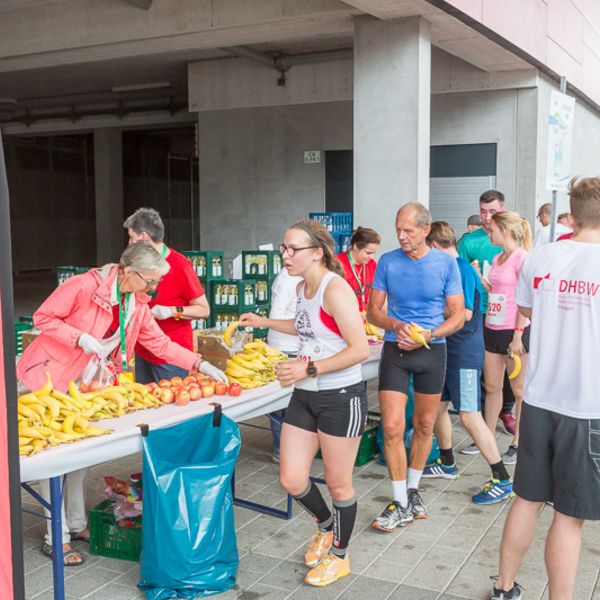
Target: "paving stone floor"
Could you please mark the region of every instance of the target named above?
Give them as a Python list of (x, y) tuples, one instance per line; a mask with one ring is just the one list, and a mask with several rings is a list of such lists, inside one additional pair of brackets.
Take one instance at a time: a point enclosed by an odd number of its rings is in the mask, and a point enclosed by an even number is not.
[[(328, 588), (316, 589), (302, 584), (306, 569), (302, 562), (304, 548), (315, 529), (311, 519), (295, 506), (293, 519), (284, 521), (235, 507), (235, 516), (239, 551), (241, 559), (236, 588), (220, 596), (224, 600), (260, 600), (307, 599), (432, 600), (483, 599), (489, 597), (490, 577), (497, 573), (498, 551), (508, 503), (479, 508), (469, 501), (489, 475), (483, 458), (456, 454), (462, 476), (457, 480), (423, 480), (422, 489), (431, 517), (390, 535), (371, 530), (369, 523), (389, 499), (390, 488), (385, 468), (374, 462), (355, 469), (355, 484), (359, 500), (358, 518), (350, 549), (352, 574)], [(131, 600), (145, 598), (136, 588), (140, 571), (136, 563), (88, 555), (86, 544), (75, 542), (75, 547), (85, 555), (86, 561), (82, 567), (66, 568), (66, 589), (68, 600)], [(285, 509), (285, 497), (277, 482), (277, 466), (270, 461), (270, 432), (242, 426), (243, 446), (237, 469), (237, 495), (241, 497)], [(49, 600), (53, 599), (51, 563), (39, 550), (45, 525), (33, 516), (23, 514), (27, 600)], [(600, 523), (587, 523), (584, 530), (584, 539), (575, 595), (576, 600), (600, 600)], [(543, 536), (552, 516), (552, 508), (545, 507), (540, 517), (538, 533), (519, 577), (527, 600), (547, 599), (547, 582), (543, 558)], [(99, 480), (105, 475), (127, 478), (129, 473), (141, 470), (140, 454), (92, 467), (89, 474), (87, 500), (90, 508), (101, 500)], [(454, 422), (456, 449), (469, 442), (462, 427)], [(506, 451), (509, 437), (499, 432), (500, 451)], [(321, 462), (315, 461), (314, 475), (320, 475)], [(25, 493), (22, 500), (34, 508), (29, 497)], [(264, 417), (254, 423), (267, 425)], [(371, 405), (377, 401), (372, 393)]]

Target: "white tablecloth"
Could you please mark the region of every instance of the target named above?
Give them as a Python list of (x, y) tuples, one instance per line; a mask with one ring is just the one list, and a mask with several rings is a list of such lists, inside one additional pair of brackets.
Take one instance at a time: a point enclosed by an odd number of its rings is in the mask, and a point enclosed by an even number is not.
[[(141, 451), (142, 447), (139, 424), (148, 424), (151, 429), (166, 427), (212, 411), (214, 407), (209, 404), (214, 401), (221, 404), (224, 412), (227, 416), (236, 421), (248, 420), (286, 407), (291, 396), (292, 388), (282, 388), (277, 381), (257, 389), (244, 391), (240, 397), (218, 396), (193, 402), (184, 407), (173, 404), (156, 409), (147, 409), (113, 419), (100, 421), (97, 425), (112, 430), (112, 434), (78, 441), (54, 447), (29, 457), (20, 457), (20, 482), (32, 481), (57, 476)], [(371, 346), (370, 356), (363, 364), (363, 378), (367, 380), (377, 376), (381, 345)]]

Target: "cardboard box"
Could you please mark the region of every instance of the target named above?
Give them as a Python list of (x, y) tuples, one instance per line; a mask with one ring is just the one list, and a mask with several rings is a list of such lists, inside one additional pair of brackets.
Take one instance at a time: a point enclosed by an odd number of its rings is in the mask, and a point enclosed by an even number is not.
[[(214, 334), (218, 330), (198, 330), (194, 332), (194, 345), (195, 351), (201, 354), (203, 358), (216, 367), (224, 371), (226, 368), (226, 361), (234, 352), (233, 350), (224, 345), (222, 338)], [(253, 340), (253, 334), (245, 332), (241, 340), (242, 345)]]

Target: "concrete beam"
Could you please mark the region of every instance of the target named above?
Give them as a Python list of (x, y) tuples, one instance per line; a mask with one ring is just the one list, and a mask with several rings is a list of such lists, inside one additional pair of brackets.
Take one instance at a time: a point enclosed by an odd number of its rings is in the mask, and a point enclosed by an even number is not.
[(193, 63), (189, 65), (188, 74), (189, 110), (194, 111), (302, 104), (308, 103), (353, 100), (353, 61), (344, 61), (296, 66), (287, 73), (287, 84), (283, 87), (277, 85), (278, 73), (262, 65), (253, 63), (246, 60), (233, 58), (214, 61)]

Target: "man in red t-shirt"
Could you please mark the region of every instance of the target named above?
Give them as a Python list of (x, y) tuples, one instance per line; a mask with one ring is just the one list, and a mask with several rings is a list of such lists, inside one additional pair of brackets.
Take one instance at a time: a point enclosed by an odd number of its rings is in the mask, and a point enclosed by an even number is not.
[[(129, 243), (134, 243), (141, 240), (150, 242), (170, 266), (170, 270), (161, 280), (151, 295), (153, 296), (149, 305), (159, 326), (171, 340), (190, 350), (193, 350), (193, 335), (190, 320), (205, 319), (210, 311), (203, 287), (200, 283), (191, 263), (185, 256), (164, 244), (164, 227), (158, 211), (148, 208), (140, 208), (123, 222), (129, 236)], [(175, 376), (185, 377), (188, 373), (180, 368), (166, 363), (141, 346), (137, 344), (135, 348), (136, 358), (136, 380), (142, 383), (169, 379)]]

